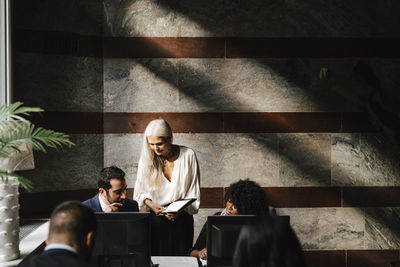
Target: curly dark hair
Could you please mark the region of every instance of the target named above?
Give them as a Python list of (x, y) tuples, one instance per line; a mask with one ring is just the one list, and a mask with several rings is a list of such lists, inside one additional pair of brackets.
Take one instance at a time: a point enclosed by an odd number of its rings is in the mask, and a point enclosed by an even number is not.
[(224, 197), (225, 203), (229, 200), (233, 203), (239, 214), (244, 215), (269, 215), (269, 206), (268, 201), (266, 195), (264, 191), (256, 182), (247, 179), (245, 180), (240, 180), (230, 185), (227, 190)]

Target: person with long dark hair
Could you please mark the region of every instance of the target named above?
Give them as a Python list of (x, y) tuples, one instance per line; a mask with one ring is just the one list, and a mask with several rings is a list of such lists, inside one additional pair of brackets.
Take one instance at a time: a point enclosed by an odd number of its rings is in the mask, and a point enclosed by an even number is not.
[(281, 217), (274, 215), (261, 217), (260, 220), (248, 224), (242, 227), (236, 246), (236, 248), (233, 259), (233, 267), (246, 267), (250, 266), (255, 267), (304, 267), (306, 266), (300, 244), (295, 233), (288, 222)]

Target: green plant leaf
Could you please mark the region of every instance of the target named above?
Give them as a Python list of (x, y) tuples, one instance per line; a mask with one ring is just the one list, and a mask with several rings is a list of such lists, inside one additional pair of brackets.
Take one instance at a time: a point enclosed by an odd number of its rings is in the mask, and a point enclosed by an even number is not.
[[(14, 102), (16, 103), (3, 105), (0, 106), (0, 158), (8, 158), (13, 152), (21, 153), (19, 145), (24, 143), (30, 145), (35, 150), (46, 152), (46, 147), (58, 149), (64, 146), (70, 147), (75, 145), (70, 139), (68, 135), (63, 133), (45, 129), (40, 127), (36, 127), (22, 116), (30, 116), (30, 113), (35, 112), (42, 112), (43, 109), (35, 107), (23, 107), (23, 102)], [(9, 177), (17, 177), (21, 185), (21, 186), (29, 190), (32, 189), (32, 183), (27, 179), (17, 174), (0, 170), (0, 175), (2, 180), (7, 181)]]
[(12, 177), (17, 178), (17, 179), (21, 186), (29, 191), (31, 191), (33, 188), (33, 183), (28, 179), (18, 174), (14, 173), (13, 172), (9, 173), (6, 171), (0, 170), (0, 174), (1, 180), (6, 183), (7, 183), (9, 178)]

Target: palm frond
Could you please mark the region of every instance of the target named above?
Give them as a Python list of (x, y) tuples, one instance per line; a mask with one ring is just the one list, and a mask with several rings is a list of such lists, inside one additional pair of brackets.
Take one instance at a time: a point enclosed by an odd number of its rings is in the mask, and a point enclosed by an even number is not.
[[(17, 102), (12, 104), (0, 105), (0, 158), (9, 158), (14, 152), (21, 153), (19, 145), (24, 143), (30, 145), (35, 150), (46, 152), (46, 147), (57, 149), (65, 145), (69, 147), (76, 145), (70, 140), (68, 135), (63, 133), (45, 129), (40, 127), (37, 128), (23, 116), (30, 116), (30, 113), (35, 112), (42, 112), (43, 109), (35, 107), (23, 107), (23, 102)], [(13, 177), (17, 178), (21, 185), (23, 187), (29, 190), (33, 188), (32, 183), (24, 177), (18, 174), (0, 170), (0, 179), (7, 182), (9, 177)]]
[(60, 132), (56, 132), (51, 130), (44, 129), (40, 127), (36, 128), (33, 124), (21, 124), (12, 131), (8, 131), (2, 136), (0, 136), (0, 157), (5, 152), (11, 149), (20, 152), (18, 148), (18, 144), (25, 143), (30, 145), (34, 150), (38, 150), (43, 152), (47, 152), (45, 146), (52, 148), (57, 149), (65, 145), (69, 147), (73, 146), (75, 144), (70, 140), (68, 135)]
[(0, 131), (9, 129), (15, 127), (16, 124), (22, 122), (27, 122), (27, 121), (22, 115), (26, 116), (30, 116), (30, 113), (35, 112), (43, 112), (44, 110), (40, 108), (36, 107), (22, 107), (23, 103), (21, 102), (15, 102), (15, 103), (7, 105), (1, 105), (0, 108)]
[(12, 177), (17, 178), (18, 181), (22, 187), (28, 190), (32, 190), (33, 188), (33, 183), (28, 179), (18, 174), (14, 173), (10, 173), (6, 171), (0, 170), (0, 177), (2, 181), (7, 183), (9, 178)]

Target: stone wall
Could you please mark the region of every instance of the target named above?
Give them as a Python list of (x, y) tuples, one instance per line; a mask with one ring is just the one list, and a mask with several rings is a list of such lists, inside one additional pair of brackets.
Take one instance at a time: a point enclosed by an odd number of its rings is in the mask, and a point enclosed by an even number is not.
[[(15, 98), (42, 107), (54, 114), (62, 113), (66, 121), (71, 120), (73, 111), (84, 117), (93, 112), (104, 118), (103, 131), (78, 126), (73, 131), (77, 146), (69, 152), (38, 156), (38, 169), (29, 173), (37, 184), (36, 191), (74, 190), (81, 188), (95, 188), (95, 175), (101, 166), (115, 164), (127, 171), (129, 188), (134, 186), (143, 130), (150, 119), (162, 117), (170, 122), (175, 133), (175, 142), (192, 148), (196, 151), (201, 170), (202, 208), (195, 217), (196, 235), (208, 215), (223, 209), (222, 196), (225, 188), (239, 179), (250, 178), (264, 187), (279, 214), (287, 214), (304, 248), (316, 252), (316, 258), (348, 266), (353, 262), (386, 266), (388, 260), (399, 259), (400, 237), (398, 229), (400, 203), (396, 195), (399, 191), (398, 118), (399, 54), (396, 47), (400, 35), (398, 15), (400, 4), (396, 1), (306, 1), (195, 1), (106, 0), (102, 1), (61, 1), (57, 7), (50, 1), (20, 1), (14, 27), (23, 35), (16, 40), (28, 40), (29, 46), (17, 46), (15, 74)], [(68, 40), (67, 45), (53, 48), (51, 40)], [(326, 79), (320, 77), (321, 68), (328, 68)], [(41, 16), (44, 10), (51, 11), (48, 16)], [(37, 40), (45, 40), (36, 50)]]
[[(97, 171), (103, 167), (103, 135), (79, 131), (74, 133), (67, 129), (54, 127), (54, 124), (65, 125), (69, 119), (63, 115), (73, 112), (86, 113), (103, 111), (103, 61), (101, 57), (80, 56), (79, 52), (82, 48), (77, 37), (82, 36), (102, 36), (102, 2), (94, 0), (86, 1), (26, 1), (14, 1), (13, 11), (14, 33), (14, 100), (22, 101), (28, 106), (38, 106), (55, 115), (54, 121), (49, 124), (50, 129), (63, 130), (72, 135), (71, 139), (76, 145), (71, 149), (66, 148), (59, 151), (50, 151), (46, 154), (35, 152), (35, 170), (21, 173), (31, 179), (35, 187), (34, 191), (40, 192), (97, 187)], [(36, 117), (34, 121), (45, 127), (41, 122), (42, 117)], [(76, 121), (72, 124), (80, 123)]]

